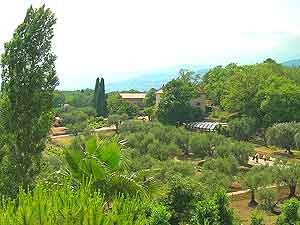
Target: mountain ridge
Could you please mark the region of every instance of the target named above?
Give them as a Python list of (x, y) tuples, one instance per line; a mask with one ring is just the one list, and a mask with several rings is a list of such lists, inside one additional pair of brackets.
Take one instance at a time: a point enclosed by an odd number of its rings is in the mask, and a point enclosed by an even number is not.
[(133, 89), (139, 91), (146, 91), (152, 88), (158, 89), (164, 84), (178, 77), (179, 69), (188, 69), (194, 71), (198, 74), (203, 75), (209, 71), (213, 67), (209, 65), (199, 65), (183, 64), (181, 65), (166, 68), (150, 70), (141, 72), (136, 72), (136, 76), (132, 78), (125, 80), (109, 83), (106, 88), (108, 92), (117, 91), (121, 91)]

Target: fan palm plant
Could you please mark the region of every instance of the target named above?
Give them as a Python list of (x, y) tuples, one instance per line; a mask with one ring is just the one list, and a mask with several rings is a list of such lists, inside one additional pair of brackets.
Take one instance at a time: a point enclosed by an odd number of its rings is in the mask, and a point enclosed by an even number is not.
[(111, 196), (119, 193), (136, 194), (147, 194), (153, 190), (153, 179), (145, 176), (145, 179), (140, 179), (140, 174), (131, 174), (129, 175), (125, 173), (125, 165), (122, 152), (123, 151), (121, 146), (115, 138), (108, 140), (98, 140), (96, 136), (92, 136), (80, 147), (73, 147), (67, 150), (66, 155), (66, 160), (68, 164), (69, 171), (74, 179), (79, 183), (84, 179), (89, 179), (92, 183), (94, 188), (99, 189), (108, 196)]

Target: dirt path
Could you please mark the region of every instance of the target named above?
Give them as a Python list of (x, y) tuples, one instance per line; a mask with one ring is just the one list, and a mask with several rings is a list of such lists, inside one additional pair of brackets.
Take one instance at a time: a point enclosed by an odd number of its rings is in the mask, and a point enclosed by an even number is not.
[[(116, 130), (115, 126), (110, 126), (112, 127), (103, 127), (98, 129), (90, 130), (93, 132), (97, 132), (95, 133), (101, 132), (114, 131)], [(50, 136), (52, 140), (53, 139), (65, 138), (74, 136), (74, 134), (63, 134), (65, 135), (60, 135)]]

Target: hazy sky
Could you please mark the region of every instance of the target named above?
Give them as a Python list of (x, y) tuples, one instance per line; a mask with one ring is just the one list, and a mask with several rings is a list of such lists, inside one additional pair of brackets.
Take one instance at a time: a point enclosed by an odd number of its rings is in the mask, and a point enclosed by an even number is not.
[(212, 65), (225, 64), (232, 62), (243, 63), (254, 63), (268, 57), (283, 61), (300, 57), (300, 0), (173, 0), (94, 0), (0, 0), (0, 53), (3, 53), (3, 44), (10, 39), (14, 30), (24, 17), (29, 5), (39, 6), (44, 3), (54, 11), (58, 20), (57, 21), (53, 46), (58, 57), (56, 65), (62, 88), (75, 88), (93, 87), (95, 78), (101, 73), (108, 82), (120, 79), (127, 79), (136, 71), (154, 69), (181, 64), (208, 64)]

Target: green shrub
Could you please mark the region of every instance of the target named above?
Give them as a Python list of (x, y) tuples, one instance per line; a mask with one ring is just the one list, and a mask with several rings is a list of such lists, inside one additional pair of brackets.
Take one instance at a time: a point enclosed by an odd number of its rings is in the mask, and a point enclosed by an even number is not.
[(237, 140), (249, 140), (250, 137), (255, 134), (256, 130), (256, 121), (254, 118), (250, 117), (240, 117), (242, 118), (238, 118), (231, 120), (228, 124), (228, 135), (236, 139)]
[(156, 206), (152, 207), (150, 221), (150, 225), (170, 225), (169, 221), (171, 217), (171, 214), (168, 210), (166, 206), (162, 205), (154, 205)]
[(228, 197), (226, 193), (222, 191), (217, 191), (219, 192), (215, 193), (213, 197), (208, 199), (203, 200), (196, 203), (195, 207), (191, 221), (191, 224), (208, 225), (231, 225), (235, 224), (235, 218), (234, 218), (232, 209), (229, 208), (229, 201)]
[(286, 225), (295, 224), (295, 225), (300, 223), (300, 216), (299, 212), (300, 208), (300, 201), (294, 198), (291, 199), (284, 203), (281, 215), (279, 216), (277, 220), (276, 225)]
[(33, 191), (25, 192), (21, 190), (16, 201), (8, 199), (7, 201), (3, 200), (0, 204), (0, 224), (11, 225), (31, 225), (35, 224), (52, 225), (58, 224), (73, 225), (77, 225), (88, 224), (92, 225), (105, 224), (133, 224), (138, 225), (143, 224), (147, 224), (146, 214), (145, 211), (147, 207), (147, 200), (136, 198), (115, 197), (111, 201), (107, 202), (103, 195), (98, 192), (92, 192), (88, 186), (81, 186), (79, 189), (75, 190), (69, 185), (59, 186), (50, 190), (38, 184)]
[(266, 190), (261, 190), (259, 193), (259, 199), (261, 200), (261, 204), (260, 205), (262, 209), (267, 210), (271, 210), (273, 208), (276, 196), (276, 192), (274, 190), (270, 190), (264, 189)]
[(263, 218), (262, 214), (257, 211), (253, 211), (251, 215), (251, 225), (263, 225), (265, 224)]

